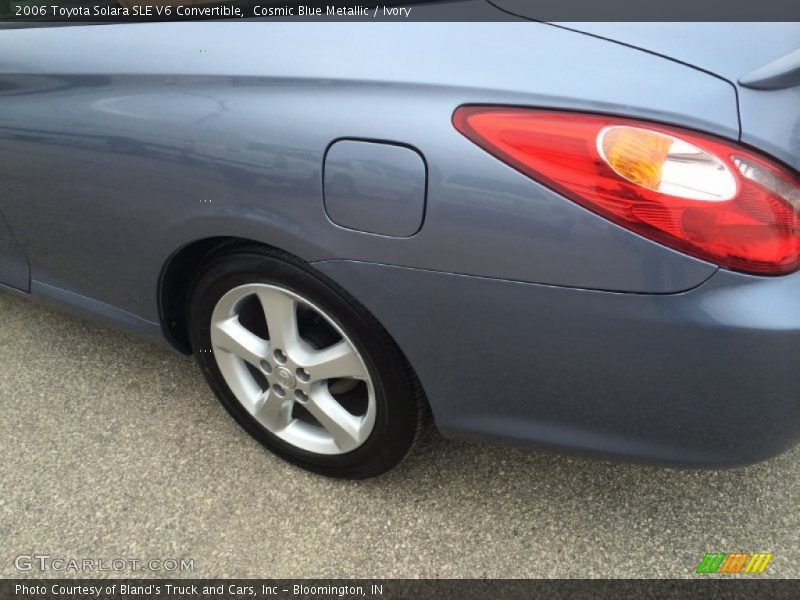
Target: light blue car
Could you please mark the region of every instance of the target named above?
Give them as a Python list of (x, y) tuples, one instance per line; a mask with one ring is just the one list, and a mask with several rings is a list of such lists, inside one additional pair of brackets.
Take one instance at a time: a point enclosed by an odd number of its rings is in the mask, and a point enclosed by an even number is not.
[(728, 466), (765, 459), (790, 447), (800, 436), (800, 32), (798, 24), (537, 23), (522, 20), (500, 23), (158, 23), (0, 30), (0, 281), (6, 289), (76, 307), (166, 341), (183, 353), (194, 353), (210, 387), (241, 426), (273, 452), (306, 469), (331, 476), (359, 478), (380, 474), (400, 462), (431, 423), (447, 437), (478, 438), (674, 464)]

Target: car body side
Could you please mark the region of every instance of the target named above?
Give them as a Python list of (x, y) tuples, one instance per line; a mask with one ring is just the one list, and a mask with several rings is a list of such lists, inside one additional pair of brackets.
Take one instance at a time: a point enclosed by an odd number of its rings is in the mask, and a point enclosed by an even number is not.
[[(165, 274), (212, 241), (232, 238), (260, 242), (300, 257), (341, 285), (370, 310), (395, 339), (419, 377), (438, 427), (451, 436), (480, 436), (678, 463), (726, 466), (766, 458), (796, 442), (799, 427), (800, 276), (761, 278), (732, 273), (642, 238), (582, 208), (491, 157), (453, 129), (451, 113), (463, 104), (503, 104), (616, 114), (697, 129), (735, 141), (742, 137), (736, 87), (731, 81), (653, 53), (544, 24), (518, 23), (247, 24), (225, 23), (146, 24), (13, 30), (0, 34), (0, 209), (9, 227), (0, 236), (10, 286), (89, 310), (153, 335), (180, 337), (165, 314)], [(338, 227), (325, 212), (322, 165), (331, 142), (344, 139), (396, 144), (418, 151), (428, 166), (423, 225), (413, 236), (395, 237)]]

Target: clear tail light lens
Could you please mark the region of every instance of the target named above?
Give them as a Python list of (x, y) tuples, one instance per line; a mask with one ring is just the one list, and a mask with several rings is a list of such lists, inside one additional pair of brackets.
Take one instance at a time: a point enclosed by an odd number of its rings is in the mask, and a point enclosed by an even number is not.
[(518, 170), (590, 210), (626, 228), (679, 251), (734, 270), (756, 274), (779, 275), (800, 269), (800, 180), (795, 173), (735, 143), (683, 129), (616, 117), (505, 107), (465, 106), (454, 112), (453, 123), (457, 130), (489, 153)]

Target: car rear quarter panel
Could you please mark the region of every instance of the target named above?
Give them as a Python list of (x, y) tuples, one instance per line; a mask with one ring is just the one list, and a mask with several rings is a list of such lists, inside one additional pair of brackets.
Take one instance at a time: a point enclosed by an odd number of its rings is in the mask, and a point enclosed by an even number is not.
[[(719, 467), (751, 463), (785, 451), (800, 439), (800, 369), (796, 368), (800, 349), (800, 274), (774, 278), (754, 277), (720, 270), (703, 286), (677, 295), (621, 294), (488, 279), (348, 261), (328, 261), (315, 266), (350, 290), (378, 317), (406, 351), (429, 397), (437, 427), (448, 436), (497, 439), (531, 445), (589, 451), (617, 457)], [(414, 298), (413, 302), (396, 302), (397, 298)]]
[(741, 140), (800, 170), (800, 86), (767, 90), (753, 89), (738, 84), (739, 80), (755, 70), (800, 49), (800, 22), (765, 23), (739, 22), (715, 23), (573, 23), (562, 23), (562, 26), (623, 43), (668, 57), (714, 74), (737, 86), (741, 123)]
[[(537, 23), (436, 23), (362, 24), (178, 23), (7, 30), (0, 35), (0, 180), (6, 182), (0, 205), (30, 260), (32, 279), (96, 299), (149, 320), (158, 320), (157, 280), (167, 258), (185, 244), (210, 236), (238, 236), (274, 245), (310, 261), (348, 259), (568, 287), (637, 292), (668, 293), (696, 287), (715, 272), (716, 267), (661, 247), (595, 216), (495, 160), (457, 133), (449, 122), (454, 108), (465, 103), (514, 104), (623, 114), (696, 128), (735, 139), (739, 133), (734, 89), (728, 82), (666, 59), (601, 40)], [(404, 240), (339, 228), (324, 215), (321, 163), (327, 146), (337, 138), (381, 140), (409, 145), (423, 154), (430, 170), (424, 222), (418, 234)]]

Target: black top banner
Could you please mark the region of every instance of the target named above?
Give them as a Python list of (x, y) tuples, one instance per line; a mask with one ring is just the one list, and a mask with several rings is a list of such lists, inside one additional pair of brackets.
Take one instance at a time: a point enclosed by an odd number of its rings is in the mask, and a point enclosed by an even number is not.
[(25, 27), (50, 24), (113, 23), (166, 21), (215, 20), (222, 19), (242, 22), (265, 21), (348, 21), (477, 22), (530, 20), (556, 22), (597, 21), (662, 22), (696, 21), (705, 22), (800, 21), (800, 0), (790, 0), (621, 0), (391, 0), (371, 4), (365, 0), (179, 0), (0, 0), (0, 21), (6, 26)]

